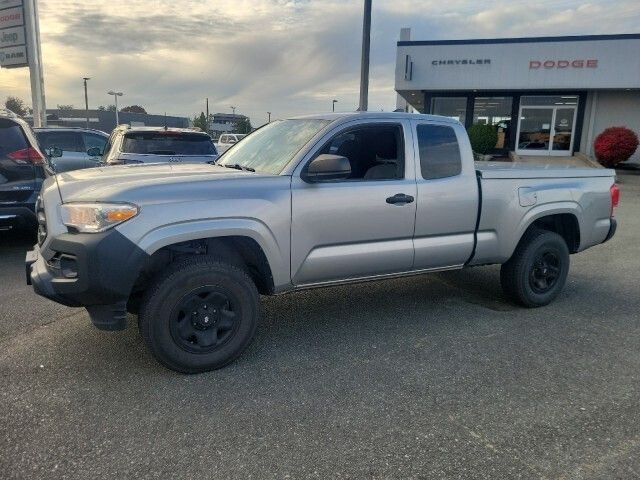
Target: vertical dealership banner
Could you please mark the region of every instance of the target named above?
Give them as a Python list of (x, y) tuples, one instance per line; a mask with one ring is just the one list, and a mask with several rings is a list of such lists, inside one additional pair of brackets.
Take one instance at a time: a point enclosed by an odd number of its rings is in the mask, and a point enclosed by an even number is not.
[(14, 68), (29, 67), (32, 98), (34, 127), (46, 126), (46, 111), (44, 93), (44, 84), (42, 66), (42, 60), (39, 30), (38, 9), (37, 0), (0, 0), (0, 68)]
[(25, 18), (23, 4), (23, 0), (0, 0), (0, 66), (6, 68), (16, 68), (28, 66), (28, 56), (26, 43)]

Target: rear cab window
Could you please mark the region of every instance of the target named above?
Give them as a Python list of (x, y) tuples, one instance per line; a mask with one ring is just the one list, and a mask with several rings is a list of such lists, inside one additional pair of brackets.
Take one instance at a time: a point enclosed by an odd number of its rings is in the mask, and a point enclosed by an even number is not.
[(79, 132), (68, 132), (62, 131), (58, 132), (50, 131), (40, 131), (36, 133), (40, 146), (47, 150), (56, 147), (60, 149), (64, 152), (83, 152), (84, 148), (81, 136)]
[(191, 155), (196, 156), (205, 155), (216, 155), (217, 152), (210, 137), (208, 135), (197, 133), (173, 132), (162, 132), (129, 132), (125, 133), (121, 151), (124, 153), (141, 154), (164, 155)]
[(105, 149), (105, 146), (107, 142), (107, 138), (103, 136), (91, 133), (82, 132), (84, 133), (82, 134), (84, 146), (85, 152), (92, 148), (99, 148), (102, 153)]
[(456, 176), (461, 173), (462, 167), (460, 150), (455, 131), (452, 127), (446, 125), (428, 124), (418, 124), (417, 129), (421, 174), (424, 179), (436, 179)]

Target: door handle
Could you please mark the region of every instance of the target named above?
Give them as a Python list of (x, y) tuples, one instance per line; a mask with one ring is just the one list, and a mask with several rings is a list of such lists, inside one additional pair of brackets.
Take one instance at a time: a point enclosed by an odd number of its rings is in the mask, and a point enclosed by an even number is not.
[(399, 193), (386, 199), (386, 202), (390, 204), (406, 204), (411, 203), (414, 201), (414, 197), (412, 196), (401, 193)]

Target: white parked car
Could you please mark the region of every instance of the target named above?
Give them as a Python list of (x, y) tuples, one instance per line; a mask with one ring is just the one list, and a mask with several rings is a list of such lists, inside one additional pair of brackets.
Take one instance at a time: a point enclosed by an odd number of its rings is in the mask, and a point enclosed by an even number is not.
[(219, 138), (217, 145), (216, 143), (217, 149), (219, 154), (223, 153), (247, 135), (245, 134), (222, 134)]

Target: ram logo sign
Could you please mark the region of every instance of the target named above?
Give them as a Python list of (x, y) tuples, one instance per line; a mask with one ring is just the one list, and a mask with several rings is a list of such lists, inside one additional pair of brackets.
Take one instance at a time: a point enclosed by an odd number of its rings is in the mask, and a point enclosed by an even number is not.
[(4, 48), (0, 50), (0, 65), (6, 68), (19, 67), (24, 66), (28, 64), (27, 57), (26, 46), (21, 46)]

